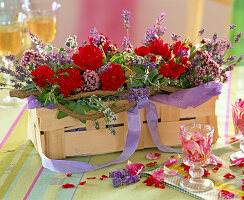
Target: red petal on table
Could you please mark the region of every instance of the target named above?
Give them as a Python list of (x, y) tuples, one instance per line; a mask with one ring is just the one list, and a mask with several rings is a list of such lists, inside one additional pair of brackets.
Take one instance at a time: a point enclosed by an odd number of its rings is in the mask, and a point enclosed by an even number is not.
[(153, 173), (154, 182), (156, 183), (159, 183), (163, 181), (164, 181), (165, 178), (163, 177), (164, 171), (165, 170), (160, 170)]
[(242, 183), (244, 186), (244, 179), (242, 179)]
[(85, 178), (88, 179), (96, 179), (96, 177), (88, 177), (90, 178)]
[(234, 198), (235, 194), (232, 193), (226, 190), (220, 190), (218, 194), (219, 196), (225, 198), (226, 199), (230, 199)]
[(71, 188), (76, 186), (73, 184), (67, 183), (61, 186), (64, 188)]
[(229, 173), (226, 174), (222, 177), (229, 179), (234, 179), (235, 177), (236, 176)]
[(151, 163), (147, 163), (146, 166), (149, 167), (155, 166), (157, 163), (158, 162), (149, 162)]
[(214, 165), (223, 164), (222, 160), (216, 156), (214, 155), (210, 155), (209, 165), (210, 164)]
[(219, 167), (215, 167), (211, 170), (214, 171), (220, 170), (219, 169)]
[(205, 177), (210, 175), (210, 172), (206, 169), (204, 167), (204, 172), (203, 176), (205, 176)]
[(103, 180), (105, 178), (101, 177), (100, 176), (100, 180)]
[(137, 175), (143, 170), (144, 166), (143, 164), (139, 163), (132, 163), (131, 161), (127, 161), (129, 162), (126, 164), (126, 169), (128, 169), (130, 174), (130, 175), (135, 176), (133, 175)]
[(103, 175), (100, 177), (105, 178), (110, 178), (106, 175)]
[(171, 158), (167, 160), (164, 164), (164, 165), (169, 166), (167, 165), (171, 165), (177, 162), (179, 160), (177, 159)]
[(231, 139), (230, 137), (229, 144), (239, 141), (240, 140), (235, 137), (232, 137)]
[(233, 161), (232, 160), (230, 166), (239, 165), (243, 164), (244, 162), (244, 158), (241, 158), (237, 159)]
[(67, 177), (71, 177), (72, 175), (73, 174), (66, 173), (66, 175)]
[(185, 179), (189, 177), (187, 176), (184, 177)]
[(159, 158), (161, 155), (161, 153), (150, 153), (146, 155), (146, 158), (151, 160)]
[(187, 165), (183, 163), (181, 163), (181, 167), (182, 165), (184, 167), (184, 171), (189, 173), (190, 166)]
[(244, 166), (244, 162), (238, 165), (239, 167), (243, 167)]
[(161, 189), (165, 189), (165, 185), (162, 184), (160, 187)]
[(218, 168), (219, 167), (222, 167), (223, 164), (221, 163), (217, 163)]
[(242, 190), (244, 190), (244, 185), (241, 186)]
[(155, 186), (156, 187), (160, 187), (159, 183), (155, 183), (154, 187)]
[(152, 175), (144, 181), (143, 182), (144, 184), (145, 182), (147, 186), (152, 186), (155, 182), (153, 175)]
[(86, 181), (82, 181), (84, 182), (80, 182), (79, 185), (85, 185), (86, 183)]
[(172, 155), (171, 158), (174, 158), (176, 156)]
[(242, 196), (242, 200), (244, 200), (244, 196)]

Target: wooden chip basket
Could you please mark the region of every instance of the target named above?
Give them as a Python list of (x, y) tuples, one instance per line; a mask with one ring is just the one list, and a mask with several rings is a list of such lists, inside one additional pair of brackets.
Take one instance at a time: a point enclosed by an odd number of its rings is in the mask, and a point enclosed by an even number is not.
[[(44, 108), (39, 108), (35, 109), (29, 110), (28, 134), (38, 152), (43, 152), (48, 157), (54, 159), (60, 159), (71, 156), (94, 154), (101, 154), (111, 152), (122, 151), (125, 145), (128, 128), (127, 112), (121, 112), (116, 114), (117, 120), (112, 124), (117, 132), (115, 136), (111, 135), (105, 125), (103, 118), (99, 119), (100, 125), (100, 129), (96, 130), (93, 126), (91, 121), (87, 121), (87, 124), (82, 124), (79, 120), (69, 116), (62, 119), (57, 119), (57, 109), (51, 110)], [(217, 118), (215, 114), (215, 104), (218, 97), (213, 97), (209, 100), (196, 108), (181, 109), (176, 107), (154, 102), (156, 105), (159, 118), (158, 121), (158, 133), (161, 144), (171, 146), (176, 146), (180, 145), (179, 136), (179, 126), (181, 125), (195, 122), (206, 123), (214, 126), (214, 143), (218, 138), (218, 133)], [(147, 125), (146, 116), (146, 107), (140, 110), (141, 132), (138, 147), (136, 148), (140, 149), (152, 147), (155, 147)]]

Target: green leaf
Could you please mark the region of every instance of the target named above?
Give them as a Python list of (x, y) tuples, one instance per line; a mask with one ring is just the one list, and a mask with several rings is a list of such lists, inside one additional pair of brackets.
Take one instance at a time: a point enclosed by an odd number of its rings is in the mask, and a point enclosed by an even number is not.
[(121, 59), (123, 59), (123, 54), (122, 53), (118, 53), (116, 54), (111, 58), (110, 62), (113, 63), (117, 62)]
[(36, 87), (34, 83), (32, 83), (30, 84), (23, 87), (22, 86), (22, 90), (31, 90), (35, 89), (36, 91)]
[(84, 124), (86, 124), (86, 120), (79, 120)]
[(48, 92), (44, 92), (40, 94), (37, 98), (38, 102), (43, 103), (45, 103), (46, 100), (49, 95)]
[(145, 71), (137, 67), (134, 67), (133, 69), (136, 75), (140, 75), (139, 74), (145, 75)]
[(72, 111), (74, 111), (75, 110), (77, 105), (76, 102), (72, 101), (70, 101), (70, 102), (65, 104), (66, 107)]
[(88, 112), (92, 109), (87, 105), (83, 105), (84, 110), (87, 112)]
[(85, 111), (82, 105), (78, 104), (76, 107), (75, 111), (77, 112), (75, 113), (81, 114), (85, 114)]
[(155, 69), (149, 73), (148, 76), (149, 81), (153, 82), (153, 80), (156, 75), (158, 75), (158, 71), (159, 70)]
[(57, 118), (60, 119), (64, 118), (64, 117), (68, 116), (68, 115), (60, 111), (59, 112), (57, 115)]

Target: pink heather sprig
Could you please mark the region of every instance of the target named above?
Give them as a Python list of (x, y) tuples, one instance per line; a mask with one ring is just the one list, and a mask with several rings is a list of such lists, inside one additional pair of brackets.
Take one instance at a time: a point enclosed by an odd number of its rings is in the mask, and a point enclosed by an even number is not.
[(24, 52), (21, 62), (22, 66), (26, 66), (25, 67), (32, 65), (30, 64), (33, 64), (33, 67), (36, 68), (44, 63), (45, 59), (45, 57), (41, 54), (40, 53), (33, 50), (28, 50)]
[(86, 91), (93, 91), (99, 89), (101, 85), (99, 76), (95, 71), (91, 70), (86, 70), (83, 74), (84, 81), (83, 90)]

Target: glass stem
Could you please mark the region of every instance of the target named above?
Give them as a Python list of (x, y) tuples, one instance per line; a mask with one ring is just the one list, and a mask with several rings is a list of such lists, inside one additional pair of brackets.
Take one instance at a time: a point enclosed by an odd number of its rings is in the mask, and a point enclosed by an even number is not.
[(200, 166), (201, 167), (197, 167), (191, 166), (193, 167), (190, 167), (189, 173), (191, 176), (191, 182), (200, 182), (202, 181), (202, 177), (204, 174), (204, 169)]
[(240, 144), (240, 148), (244, 154), (244, 140), (242, 140), (242, 142)]

